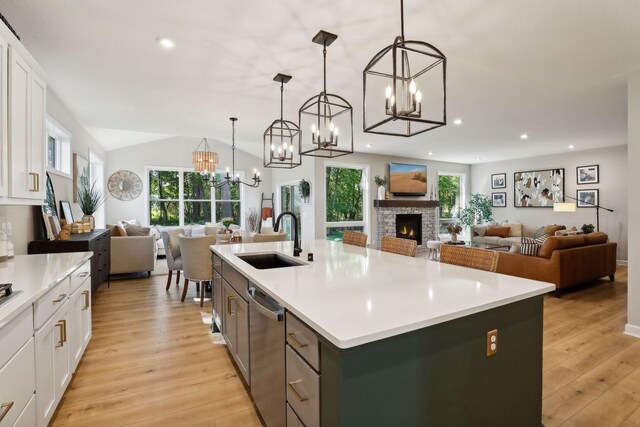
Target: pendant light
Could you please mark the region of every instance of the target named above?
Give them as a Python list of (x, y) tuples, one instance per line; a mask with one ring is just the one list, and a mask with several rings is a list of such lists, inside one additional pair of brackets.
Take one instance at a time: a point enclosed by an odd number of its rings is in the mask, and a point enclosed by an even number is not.
[(192, 161), (195, 171), (205, 174), (215, 171), (215, 169), (218, 164), (218, 154), (211, 149), (209, 144), (206, 138), (203, 138), (192, 154)]
[(216, 178), (215, 173), (212, 173), (210, 184), (212, 187), (219, 188), (225, 185), (244, 185), (248, 187), (255, 188), (259, 186), (262, 181), (260, 178), (260, 172), (256, 169), (254, 169), (253, 178), (252, 176), (253, 183), (249, 184), (240, 180), (240, 175), (235, 170), (235, 123), (238, 119), (234, 117), (230, 118), (232, 125), (232, 168), (226, 167), (226, 174), (219, 182)]
[(404, 32), (404, 15), (403, 0), (400, 0), (401, 35), (396, 37), (393, 43), (376, 54), (363, 71), (363, 124), (364, 132), (378, 134), (410, 137), (446, 125), (446, 58), (439, 49), (428, 43), (420, 41), (406, 40)]
[(283, 100), (284, 84), (291, 80), (291, 76), (279, 73), (272, 80), (280, 83), (280, 118), (275, 120), (266, 130), (263, 135), (264, 167), (271, 168), (287, 168), (291, 169), (301, 165), (301, 133), (298, 125), (290, 121), (283, 119)]
[(331, 158), (337, 157), (353, 153), (353, 108), (343, 97), (327, 92), (326, 56), (327, 48), (337, 39), (337, 35), (321, 30), (314, 37), (312, 41), (323, 46), (323, 91), (306, 101), (299, 110), (299, 128), (309, 131), (308, 136), (302, 138), (302, 155)]

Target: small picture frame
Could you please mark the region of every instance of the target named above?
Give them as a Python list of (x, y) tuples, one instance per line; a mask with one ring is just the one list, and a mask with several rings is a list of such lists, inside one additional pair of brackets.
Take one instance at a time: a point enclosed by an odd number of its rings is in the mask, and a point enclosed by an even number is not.
[(599, 205), (599, 189), (585, 189), (583, 190), (576, 190), (576, 197), (577, 201), (576, 204), (578, 208), (593, 208)]
[(491, 188), (494, 189), (503, 189), (507, 187), (506, 182), (506, 173), (501, 173), (499, 174), (492, 174), (491, 177)]
[(577, 185), (592, 184), (599, 184), (599, 165), (589, 165), (587, 166), (580, 166), (576, 168), (577, 180)]
[(62, 218), (64, 218), (67, 224), (71, 224), (74, 222), (73, 217), (71, 205), (69, 201), (60, 201), (61, 208)]
[(495, 192), (491, 194), (492, 203), (492, 207), (506, 207), (507, 192)]

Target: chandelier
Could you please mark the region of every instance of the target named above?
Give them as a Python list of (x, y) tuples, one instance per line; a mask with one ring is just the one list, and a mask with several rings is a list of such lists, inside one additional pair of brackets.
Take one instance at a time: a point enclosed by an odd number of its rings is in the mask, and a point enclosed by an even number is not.
[(228, 185), (245, 185), (254, 188), (258, 187), (262, 181), (260, 177), (260, 172), (256, 169), (254, 169), (252, 179), (254, 183), (250, 184), (240, 180), (240, 174), (235, 172), (235, 123), (238, 119), (234, 117), (230, 118), (232, 125), (232, 166), (231, 171), (228, 166), (226, 169), (226, 174), (221, 180), (217, 180), (215, 172), (212, 173), (210, 181), (210, 185), (215, 188), (219, 188)]
[(291, 76), (278, 73), (272, 80), (280, 83), (280, 118), (275, 120), (265, 131), (263, 137), (264, 159), (264, 166), (270, 168), (287, 168), (291, 169), (301, 165), (301, 134), (300, 129), (295, 123), (283, 119), (283, 100), (284, 84), (291, 80)]
[(403, 0), (400, 0), (401, 35), (396, 37), (392, 45), (386, 47), (376, 54), (363, 71), (363, 124), (364, 132), (378, 134), (410, 137), (446, 125), (446, 57), (434, 46), (426, 42), (406, 40), (404, 32), (404, 15)]
[(314, 37), (312, 41), (323, 46), (323, 91), (306, 101), (299, 110), (299, 129), (310, 129), (309, 137), (302, 139), (302, 155), (333, 158), (353, 153), (353, 108), (343, 97), (327, 92), (327, 74), (326, 59), (327, 47), (337, 39), (337, 35), (321, 30)]
[(205, 174), (214, 171), (218, 163), (218, 155), (216, 152), (212, 151), (206, 138), (203, 138), (192, 154), (192, 161), (195, 171)]

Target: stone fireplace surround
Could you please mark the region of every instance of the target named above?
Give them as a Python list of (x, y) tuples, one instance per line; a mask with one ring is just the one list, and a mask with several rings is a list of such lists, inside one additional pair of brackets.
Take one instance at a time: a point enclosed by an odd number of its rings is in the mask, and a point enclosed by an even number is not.
[(396, 237), (396, 214), (422, 214), (422, 244), (418, 245), (417, 252), (425, 252), (427, 248), (426, 245), (428, 240), (436, 240), (437, 234), (437, 210), (439, 206), (439, 201), (417, 200), (403, 200), (394, 199), (390, 200), (374, 200), (374, 207), (377, 215), (377, 247), (380, 248), (381, 237)]

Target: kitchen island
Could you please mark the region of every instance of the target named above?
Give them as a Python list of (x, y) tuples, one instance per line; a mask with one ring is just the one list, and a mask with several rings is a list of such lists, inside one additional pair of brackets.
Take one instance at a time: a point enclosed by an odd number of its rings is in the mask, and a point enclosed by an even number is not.
[[(291, 259), (292, 242), (212, 246), (214, 271), (214, 317), (267, 425), (280, 424), (280, 419), (264, 412), (286, 413), (286, 425), (350, 426), (355, 425), (379, 426), (470, 425), (540, 426), (542, 393), (542, 335), (543, 295), (553, 290), (553, 285), (519, 278), (416, 259), (324, 240), (302, 242), (302, 257)], [(263, 399), (254, 395), (253, 377), (262, 378), (259, 371), (254, 375), (251, 353), (264, 347), (266, 339), (274, 357), (269, 366), (283, 364), (282, 388), (286, 390), (286, 404), (265, 410)], [(249, 306), (256, 303), (254, 288), (272, 300), (274, 320), (282, 319), (282, 349), (274, 343), (280, 332), (261, 341), (248, 332), (251, 323)], [(272, 268), (253, 255), (266, 253), (295, 265)], [(272, 379), (274, 395), (281, 393), (279, 384)], [(307, 261), (308, 252), (314, 253), (314, 261)], [(262, 362), (256, 359), (256, 370)]]

